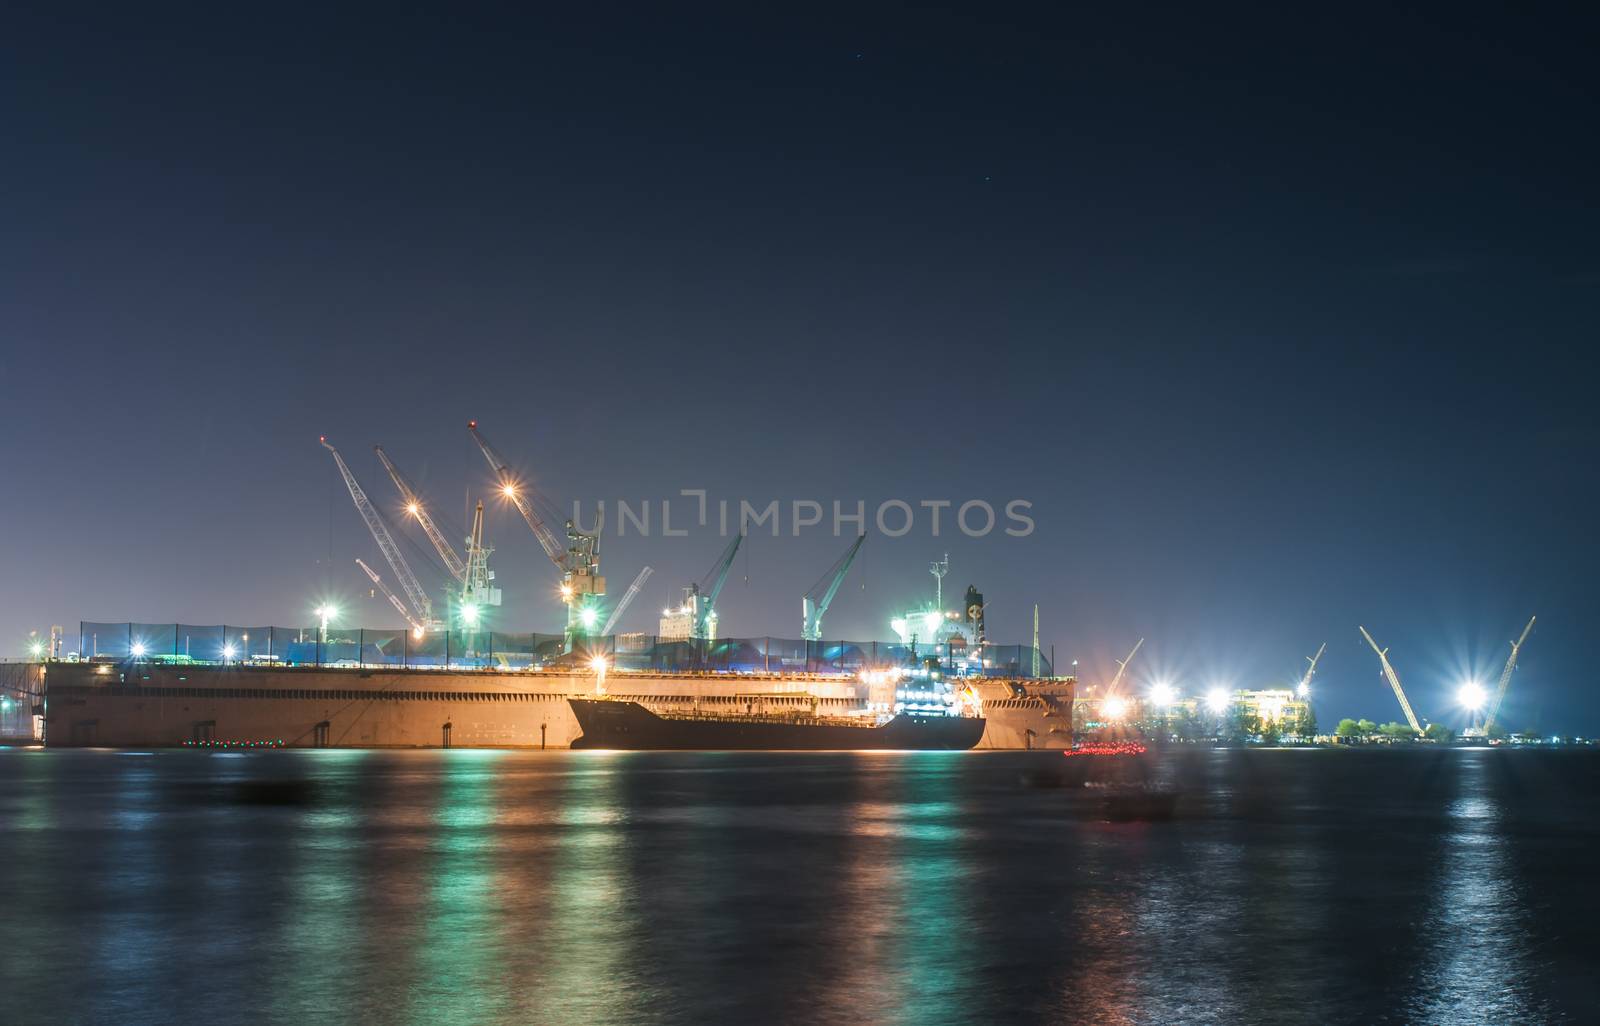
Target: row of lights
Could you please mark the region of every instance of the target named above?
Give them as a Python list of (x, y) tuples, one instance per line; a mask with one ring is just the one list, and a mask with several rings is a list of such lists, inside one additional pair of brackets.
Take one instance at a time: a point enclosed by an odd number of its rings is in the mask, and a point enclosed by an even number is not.
[[(1461, 706), (1471, 711), (1478, 711), (1486, 704), (1488, 697), (1486, 689), (1474, 680), (1461, 685), (1457, 692), (1457, 699)], [(1130, 712), (1130, 702), (1120, 695), (1109, 695), (1101, 701), (1101, 714), (1109, 720), (1120, 720)], [(1163, 683), (1158, 683), (1151, 688), (1150, 699), (1156, 707), (1167, 708), (1177, 703), (1179, 696), (1173, 686)], [(1209, 712), (1219, 714), (1225, 712), (1231, 704), (1231, 697), (1227, 691), (1221, 688), (1214, 688), (1205, 695), (1204, 703)], [(1309, 697), (1309, 687), (1302, 683), (1296, 690), (1297, 696), (1303, 700)]]
[[(1130, 700), (1119, 695), (1108, 695), (1101, 701), (1101, 715), (1108, 720), (1119, 720), (1128, 715), (1131, 710)], [(1149, 697), (1154, 706), (1165, 709), (1177, 704), (1180, 697), (1175, 688), (1165, 683), (1156, 683), (1151, 689)], [(1220, 687), (1209, 690), (1203, 700), (1207, 710), (1214, 714), (1225, 713), (1232, 704), (1232, 697), (1228, 691)], [(1296, 691), (1302, 700), (1309, 695), (1309, 688), (1302, 684)]]

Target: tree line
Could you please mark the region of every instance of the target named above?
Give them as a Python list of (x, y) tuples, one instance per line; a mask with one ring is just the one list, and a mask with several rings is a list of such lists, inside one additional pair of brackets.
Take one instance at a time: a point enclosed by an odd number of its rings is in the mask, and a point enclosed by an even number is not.
[[(1407, 741), (1416, 739), (1416, 733), (1409, 725), (1393, 721), (1380, 725), (1371, 720), (1345, 718), (1340, 720), (1335, 730), (1335, 736), (1349, 740), (1368, 740), (1380, 737), (1393, 741)], [(1449, 743), (1454, 740), (1455, 731), (1434, 722), (1427, 726), (1423, 732), (1424, 738), (1440, 743)], [(1497, 725), (1490, 733), (1491, 737), (1506, 737), (1505, 730)]]

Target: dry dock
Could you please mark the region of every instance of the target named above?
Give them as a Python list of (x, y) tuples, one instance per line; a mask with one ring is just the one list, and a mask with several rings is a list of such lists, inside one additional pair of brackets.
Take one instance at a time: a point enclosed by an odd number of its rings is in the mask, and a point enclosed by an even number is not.
[[(881, 686), (843, 675), (789, 674), (613, 672), (604, 677), (584, 670), (469, 671), (146, 664), (123, 662), (53, 662), (44, 668), (44, 733), (49, 746), (281, 745), (285, 747), (570, 747), (581, 732), (567, 699), (602, 694), (634, 700), (654, 710), (841, 713), (893, 698)], [(961, 682), (975, 694), (988, 725), (978, 748), (1065, 748), (1071, 743), (1073, 681), (978, 678)]]

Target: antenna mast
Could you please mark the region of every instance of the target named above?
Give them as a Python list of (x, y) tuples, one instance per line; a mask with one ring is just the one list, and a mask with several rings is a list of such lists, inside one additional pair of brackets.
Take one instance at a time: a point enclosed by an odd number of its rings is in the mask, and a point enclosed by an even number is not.
[(1033, 610), (1032, 659), (1032, 677), (1039, 677), (1040, 665), (1039, 620), (1038, 605), (1034, 603)]

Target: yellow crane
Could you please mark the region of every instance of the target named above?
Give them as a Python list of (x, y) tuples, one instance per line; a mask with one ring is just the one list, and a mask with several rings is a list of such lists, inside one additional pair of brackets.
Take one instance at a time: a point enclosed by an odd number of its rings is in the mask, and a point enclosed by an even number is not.
[(1537, 617), (1531, 617), (1518, 640), (1511, 643), (1511, 652), (1502, 673), (1491, 710), (1486, 720), (1484, 729), (1486, 736), (1495, 725), (1522, 647), (1528, 637)]
[(1391, 686), (1402, 708), (1408, 723), (1415, 733), (1419, 735), (1423, 734), (1423, 730), (1403, 690), (1399, 677), (1387, 657), (1387, 648), (1381, 648), (1363, 626), (1357, 627), (1379, 657), (1383, 674)]

